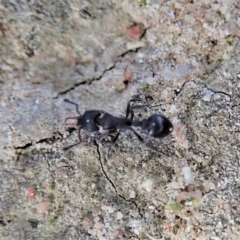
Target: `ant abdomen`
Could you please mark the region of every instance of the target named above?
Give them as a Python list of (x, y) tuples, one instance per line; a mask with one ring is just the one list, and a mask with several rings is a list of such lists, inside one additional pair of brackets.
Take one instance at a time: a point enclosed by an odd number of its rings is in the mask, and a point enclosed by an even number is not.
[(136, 127), (140, 127), (142, 130), (147, 132), (151, 137), (158, 138), (162, 138), (170, 134), (173, 130), (173, 126), (170, 120), (164, 116), (159, 114), (152, 114), (148, 119), (138, 120), (134, 120), (132, 124), (132, 125)]
[(147, 130), (150, 136), (157, 138), (162, 138), (170, 134), (173, 130), (173, 126), (170, 120), (164, 116), (162, 115), (156, 114), (152, 114), (147, 120), (149, 124)]

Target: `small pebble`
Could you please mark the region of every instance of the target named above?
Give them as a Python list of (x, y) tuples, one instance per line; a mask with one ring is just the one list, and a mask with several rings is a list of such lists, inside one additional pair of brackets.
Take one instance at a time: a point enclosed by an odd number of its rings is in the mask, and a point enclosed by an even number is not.
[(153, 188), (153, 180), (151, 179), (149, 179), (145, 181), (142, 183), (142, 186), (146, 191), (151, 192)]

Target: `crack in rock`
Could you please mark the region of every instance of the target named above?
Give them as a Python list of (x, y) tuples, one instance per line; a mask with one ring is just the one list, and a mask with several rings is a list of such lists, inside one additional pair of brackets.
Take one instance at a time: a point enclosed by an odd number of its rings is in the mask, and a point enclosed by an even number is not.
[[(116, 62), (112, 64), (109, 68), (105, 69), (100, 75), (100, 76), (95, 78), (89, 79), (86, 80), (75, 84), (67, 89), (60, 92), (54, 97), (53, 98), (53, 99), (57, 99), (62, 95), (66, 94), (72, 91), (76, 88), (81, 85), (91, 85), (94, 81), (98, 81), (108, 72), (112, 70), (116, 67), (117, 62), (121, 62), (120, 61), (116, 61)], [(126, 51), (119, 55), (115, 57), (117, 57), (122, 59), (123, 58), (129, 53), (133, 52), (134, 51), (130, 49), (127, 49)], [(137, 48), (135, 52), (138, 52), (139, 48), (138, 50)]]
[(215, 94), (222, 94), (228, 97), (229, 97), (231, 103), (232, 100), (231, 95), (232, 94), (227, 93), (223, 91), (217, 91), (207, 86), (207, 84), (203, 84), (203, 85), (207, 90), (211, 91)]
[(25, 144), (25, 145), (21, 146), (17, 146), (13, 148), (17, 150), (21, 149), (24, 150), (30, 147), (34, 144), (36, 145), (42, 143), (53, 144), (59, 140), (62, 140), (63, 138), (63, 134), (60, 132), (54, 132), (52, 136), (48, 138), (44, 138), (39, 140), (40, 141), (35, 142), (31, 140), (30, 141), (30, 142)]
[(113, 65), (106, 69), (101, 73), (99, 77), (86, 80), (79, 83), (77, 83), (67, 89), (60, 92), (54, 97), (52, 98), (54, 99), (58, 99), (59, 96), (63, 95), (68, 93), (76, 88), (81, 85), (91, 85), (91, 83), (95, 81), (99, 81), (104, 75), (106, 73), (109, 71), (110, 71), (115, 68), (116, 64), (115, 62)]
[(104, 168), (102, 160), (101, 153), (99, 149), (99, 145), (96, 140), (94, 140), (94, 144), (95, 144), (97, 148), (98, 158), (101, 168), (102, 171), (107, 180), (113, 188), (117, 195), (124, 200), (124, 201), (129, 202), (135, 206), (141, 218), (143, 218), (143, 214), (142, 214), (140, 209), (135, 201), (131, 200), (130, 200), (126, 198), (122, 195), (118, 193), (117, 189), (114, 183), (110, 178), (106, 172)]

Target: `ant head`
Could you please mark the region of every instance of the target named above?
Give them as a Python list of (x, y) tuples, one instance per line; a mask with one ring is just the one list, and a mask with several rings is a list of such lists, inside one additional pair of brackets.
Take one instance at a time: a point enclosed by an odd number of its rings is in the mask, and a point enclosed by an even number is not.
[(150, 136), (157, 138), (162, 138), (170, 134), (173, 130), (173, 126), (170, 120), (164, 116), (162, 115), (156, 114), (154, 114), (150, 116), (144, 123), (143, 129), (146, 129), (148, 132)]

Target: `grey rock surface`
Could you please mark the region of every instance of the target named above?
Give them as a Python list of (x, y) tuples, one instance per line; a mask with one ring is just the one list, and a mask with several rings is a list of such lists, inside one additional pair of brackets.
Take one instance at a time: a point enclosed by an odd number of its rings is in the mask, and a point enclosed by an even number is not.
[[(77, 1), (73, 0), (63, 1), (4, 1), (0, 2), (0, 114), (1, 118), (0, 139), (1, 154), (0, 159), (0, 239), (151, 239), (240, 239), (240, 193), (239, 189), (240, 173), (239, 167), (240, 87), (240, 18), (238, 1), (129, 1)], [(92, 141), (82, 132), (83, 143), (65, 152), (61, 149), (78, 141), (76, 131), (69, 133), (63, 124), (66, 117), (77, 115), (75, 107), (62, 101), (66, 98), (78, 103), (82, 114), (86, 109), (101, 109), (117, 116), (124, 116), (127, 102), (133, 95), (138, 95), (146, 107), (134, 109), (136, 118), (144, 118), (154, 113), (162, 113), (171, 119), (174, 124), (173, 135), (160, 140), (150, 139), (163, 154), (154, 152), (139, 142), (133, 134), (127, 131), (122, 132), (108, 159), (106, 155), (109, 144), (108, 139)], [(136, 130), (145, 137), (144, 132)]]

